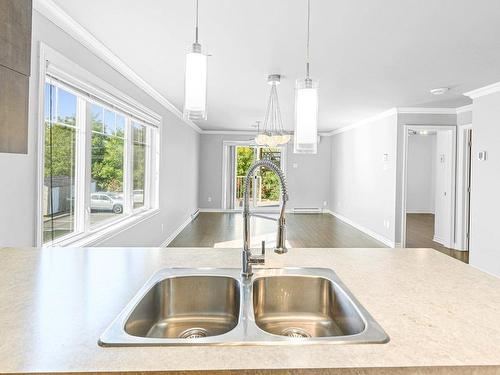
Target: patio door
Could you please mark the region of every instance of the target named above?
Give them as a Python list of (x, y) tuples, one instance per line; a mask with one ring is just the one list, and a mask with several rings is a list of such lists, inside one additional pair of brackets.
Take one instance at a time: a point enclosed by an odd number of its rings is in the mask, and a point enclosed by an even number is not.
[[(284, 166), (283, 149), (279, 147), (273, 148), (249, 145), (239, 145), (234, 147), (234, 193), (233, 200), (235, 209), (243, 209), (244, 180), (247, 173), (251, 166), (255, 161), (265, 159), (270, 160), (284, 171)], [(252, 209), (267, 209), (272, 210), (278, 208), (280, 203), (280, 184), (278, 176), (273, 172), (265, 168), (261, 167), (255, 172), (253, 177), (250, 182), (250, 205)]]

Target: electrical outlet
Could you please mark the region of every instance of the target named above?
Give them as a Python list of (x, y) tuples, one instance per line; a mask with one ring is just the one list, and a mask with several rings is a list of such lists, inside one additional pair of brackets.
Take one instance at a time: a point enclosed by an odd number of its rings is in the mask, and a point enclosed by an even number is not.
[(208, 199), (208, 202), (212, 202), (212, 197), (208, 197), (207, 201)]
[(293, 163), (292, 166), (295, 170), (296, 169), (298, 168), (298, 163)]

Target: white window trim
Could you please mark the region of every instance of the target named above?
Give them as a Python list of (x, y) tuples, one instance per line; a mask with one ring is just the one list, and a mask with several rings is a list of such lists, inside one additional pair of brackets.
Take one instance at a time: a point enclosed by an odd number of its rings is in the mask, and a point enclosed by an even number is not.
[[(36, 243), (37, 247), (68, 246), (84, 246), (95, 245), (116, 235), (159, 213), (159, 173), (161, 126), (162, 119), (160, 115), (119, 91), (104, 81), (96, 77), (45, 44), (40, 42), (38, 90), (37, 145), (37, 188)], [(130, 129), (130, 117), (138, 123), (146, 125), (147, 135), (151, 149), (146, 155), (146, 181), (144, 190), (151, 194), (146, 194), (144, 206), (136, 209), (128, 206), (128, 211), (124, 211), (124, 217), (110, 221), (106, 221), (92, 228), (84, 219), (89, 220), (90, 216), (84, 212), (90, 209), (90, 183), (83, 184), (84, 188), (76, 189), (77, 203), (75, 201), (75, 232), (45, 244), (43, 242), (43, 219), (41, 214), (43, 207), (44, 157), (45, 140), (44, 135), (45, 86), (49, 63), (51, 72), (57, 71), (57, 76), (67, 77), (70, 82), (75, 82), (79, 88), (90, 93), (89, 97), (82, 98), (82, 93), (74, 90), (63, 83), (63, 88), (77, 95), (77, 119), (86, 119), (88, 106), (85, 102), (94, 102), (126, 116), (126, 129)], [(90, 175), (91, 154), (82, 147), (78, 147), (82, 142), (77, 142), (77, 159), (85, 161), (77, 164), (77, 179), (84, 175), (85, 181)], [(82, 125), (78, 134), (85, 139), (87, 145), (92, 134), (87, 123)], [(128, 165), (125, 164), (125, 178), (131, 179), (128, 172)], [(130, 156), (124, 161), (131, 164), (130, 151), (124, 154)], [(156, 128), (156, 137), (152, 138), (152, 127)], [(130, 192), (133, 185), (125, 184)], [(127, 148), (131, 144), (126, 141)], [(81, 232), (85, 228), (89, 229), (85, 232)], [(130, 199), (124, 199), (128, 203)]]

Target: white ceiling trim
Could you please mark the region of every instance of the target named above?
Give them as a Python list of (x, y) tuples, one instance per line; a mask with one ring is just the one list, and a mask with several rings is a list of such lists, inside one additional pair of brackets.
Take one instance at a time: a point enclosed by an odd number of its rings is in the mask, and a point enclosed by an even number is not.
[(367, 118), (346, 126), (334, 130), (326, 134), (330, 136), (342, 133), (375, 121), (394, 115), (398, 114), (398, 109), (396, 108), (392, 108), (376, 115)]
[(450, 115), (454, 115), (465, 112), (472, 111), (472, 105), (461, 106), (463, 107), (453, 108), (435, 108), (413, 107), (405, 107), (393, 108), (378, 114), (365, 119), (359, 121), (350, 125), (336, 129), (324, 135), (330, 136), (345, 132), (352, 129), (356, 128), (371, 122), (397, 114), (433, 114), (442, 115), (446, 114)]
[(227, 130), (203, 130), (202, 129), (201, 134), (212, 135), (254, 135), (254, 137), (257, 133), (257, 131), (247, 131)]
[(435, 108), (413, 107), (400, 107), (398, 108), (397, 109), (397, 113), (400, 114), (456, 114), (456, 109), (454, 108)]
[(464, 93), (464, 95), (469, 97), (472, 99), (478, 98), (487, 95), (492, 94), (498, 92), (500, 92), (500, 82), (498, 82), (493, 84), (476, 89), (468, 92)]
[(472, 111), (472, 109), (473, 107), (472, 104), (468, 105), (456, 108), (456, 113), (458, 114)]
[(34, 9), (36, 10), (71, 36), (129, 80), (144, 91), (168, 110), (197, 132), (201, 133), (202, 129), (193, 122), (185, 119), (181, 111), (136, 73), (108, 48), (77, 22), (68, 14), (51, 0), (34, 0)]

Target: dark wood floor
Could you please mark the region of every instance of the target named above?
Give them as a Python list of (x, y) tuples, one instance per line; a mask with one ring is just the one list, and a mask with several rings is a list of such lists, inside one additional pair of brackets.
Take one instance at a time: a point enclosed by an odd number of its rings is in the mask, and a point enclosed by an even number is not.
[[(294, 248), (314, 247), (369, 248), (378, 248), (387, 246), (353, 227), (328, 214), (287, 214), (287, 246)], [(191, 223), (170, 243), (169, 247), (242, 247), (242, 215), (238, 213), (200, 213), (196, 219)], [(265, 239), (269, 249), (275, 241), (276, 223), (265, 219), (253, 217), (251, 223), (252, 236), (251, 241), (252, 247), (259, 247), (261, 241)]]
[(438, 243), (433, 241), (434, 231), (434, 226), (435, 214), (407, 214), (407, 221), (406, 225), (407, 229), (406, 247), (411, 248), (432, 248), (438, 251), (453, 257), (466, 263), (468, 263), (469, 253), (468, 251), (460, 251), (448, 248)]

